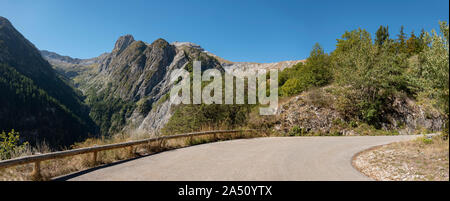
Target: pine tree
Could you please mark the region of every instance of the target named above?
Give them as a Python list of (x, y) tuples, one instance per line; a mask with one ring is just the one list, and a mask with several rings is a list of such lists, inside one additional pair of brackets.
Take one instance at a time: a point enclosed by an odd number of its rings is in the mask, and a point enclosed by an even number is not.
[(388, 26), (385, 27), (381, 25), (380, 26), (376, 33), (376, 38), (375, 43), (379, 46), (383, 45), (383, 43), (389, 39), (389, 35)]
[(420, 47), (420, 43), (419, 39), (415, 36), (414, 31), (412, 31), (410, 37), (407, 41), (406, 44), (406, 51), (409, 56), (416, 54), (420, 52), (422, 48)]
[(426, 33), (424, 29), (422, 28), (420, 35), (418, 39), (419, 43), (420, 51), (422, 51), (425, 47), (426, 46), (428, 45), (426, 41), (425, 43), (425, 37)]
[(405, 33), (404, 32), (404, 27), (402, 24), (400, 31), (398, 35), (397, 42), (398, 48), (398, 52), (401, 52), (406, 53), (406, 39), (407, 37)]

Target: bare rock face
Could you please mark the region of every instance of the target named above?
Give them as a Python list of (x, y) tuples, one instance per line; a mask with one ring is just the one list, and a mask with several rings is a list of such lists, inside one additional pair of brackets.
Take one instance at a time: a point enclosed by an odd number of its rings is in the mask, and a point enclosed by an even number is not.
[(308, 132), (314, 132), (329, 133), (333, 125), (333, 121), (338, 120), (342, 120), (341, 116), (332, 106), (325, 103), (322, 100), (326, 99), (326, 101), (331, 102), (334, 97), (329, 94), (326, 94), (323, 89), (318, 91), (310, 92), (303, 93), (297, 96), (292, 98), (286, 103), (282, 104), (279, 110), (280, 120), (281, 118), (280, 124), (278, 127), (281, 131), (288, 132), (292, 127), (297, 126), (303, 129)]
[[(168, 96), (168, 94), (172, 85), (170, 82), (170, 73), (166, 73), (161, 80), (155, 87), (157, 89), (148, 97), (151, 97), (151, 102), (154, 103), (153, 107), (150, 112), (145, 115), (141, 117), (140, 123), (136, 125), (133, 129), (135, 134), (147, 133), (150, 131), (153, 133), (157, 134), (159, 130), (163, 128), (166, 123), (168, 122), (174, 111), (172, 109), (170, 102), (167, 100), (162, 99), (164, 96)], [(184, 68), (187, 63), (189, 62), (189, 58), (184, 54), (184, 51), (178, 51), (173, 60), (171, 64), (167, 67), (166, 72), (171, 72), (176, 69)]]
[(125, 49), (134, 42), (134, 38), (133, 36), (128, 34), (129, 35), (121, 36), (116, 42), (114, 48), (112, 52), (113, 53), (117, 55), (118, 55)]
[(286, 61), (271, 63), (262, 63), (242, 62), (231, 62), (227, 61), (222, 63), (223, 66), (226, 71), (230, 73), (233, 72), (233, 74), (237, 75), (238, 77), (239, 73), (235, 72), (234, 71), (238, 69), (242, 71), (243, 75), (245, 75), (245, 71), (250, 71), (248, 72), (256, 71), (262, 69), (266, 70), (268, 72), (273, 69), (281, 71), (285, 69), (293, 66), (299, 63), (303, 63), (307, 60), (296, 60), (292, 61)]
[(398, 97), (393, 100), (392, 105), (394, 112), (386, 115), (386, 119), (387, 119), (389, 123), (383, 124), (383, 128), (388, 129), (399, 129), (401, 134), (409, 134), (425, 129), (428, 131), (439, 131), (443, 128), (445, 121), (444, 116), (435, 109), (434, 108), (416, 104), (412, 99), (408, 98), (402, 98)]

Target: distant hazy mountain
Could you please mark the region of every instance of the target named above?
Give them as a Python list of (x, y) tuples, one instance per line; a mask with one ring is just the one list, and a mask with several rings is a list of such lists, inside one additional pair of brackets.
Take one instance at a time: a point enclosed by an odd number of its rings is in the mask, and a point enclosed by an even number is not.
[(108, 56), (108, 53), (105, 53), (97, 57), (89, 59), (83, 59), (73, 58), (69, 56), (63, 56), (56, 53), (45, 50), (40, 50), (41, 54), (43, 58), (47, 60), (57, 72), (70, 80), (86, 72), (91, 70), (97, 66), (104, 58)]
[(6, 131), (13, 129), (20, 132), (23, 139), (33, 143), (45, 141), (53, 145), (58, 146), (69, 145), (76, 141), (84, 138), (90, 133), (95, 133), (95, 125), (89, 117), (89, 108), (83, 102), (81, 94), (63, 81), (55, 72), (47, 61), (43, 59), (38, 49), (18, 32), (6, 18), (0, 17), (0, 90), (2, 95), (0, 97), (0, 130)]
[(101, 62), (105, 57), (109, 55), (109, 53), (105, 53), (99, 56), (94, 58), (86, 59), (73, 58), (69, 56), (64, 56), (57, 54), (57, 53), (45, 50), (40, 50), (42, 57), (52, 63), (70, 64), (77, 65), (86, 65), (97, 64)]

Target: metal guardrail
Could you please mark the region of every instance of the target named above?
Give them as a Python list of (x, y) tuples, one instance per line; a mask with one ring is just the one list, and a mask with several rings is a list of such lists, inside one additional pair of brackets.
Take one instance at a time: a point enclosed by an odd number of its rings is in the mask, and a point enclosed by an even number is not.
[(5, 168), (30, 163), (34, 163), (34, 168), (32, 174), (33, 178), (41, 178), (40, 169), (40, 163), (43, 161), (60, 158), (89, 153), (93, 153), (93, 158), (92, 158), (94, 165), (97, 161), (97, 152), (102, 151), (116, 149), (121, 148), (130, 147), (130, 153), (134, 152), (133, 151), (133, 146), (134, 146), (160, 141), (188, 137), (192, 137), (206, 135), (214, 134), (216, 138), (216, 134), (239, 133), (254, 131), (257, 131), (253, 129), (246, 130), (224, 130), (212, 131), (196, 132), (174, 135), (157, 137), (134, 141), (112, 144), (103, 145), (76, 149), (61, 151), (42, 154), (26, 156), (17, 158), (0, 161), (0, 168)]

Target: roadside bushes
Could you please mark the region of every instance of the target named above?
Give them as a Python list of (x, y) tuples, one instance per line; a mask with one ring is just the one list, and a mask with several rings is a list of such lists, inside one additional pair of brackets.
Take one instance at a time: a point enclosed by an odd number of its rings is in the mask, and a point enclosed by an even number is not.
[(429, 99), (433, 103), (433, 107), (438, 108), (448, 116), (449, 95), (448, 46), (448, 24), (440, 21), (440, 35), (433, 31), (429, 34), (423, 31), (419, 39), (412, 34), (409, 42), (415, 40), (419, 42), (410, 51), (401, 47), (406, 36), (400, 33), (398, 40), (393, 40), (388, 37), (381, 43), (373, 43), (371, 36), (366, 30), (360, 29), (345, 33), (338, 41), (336, 49), (330, 56), (334, 72), (334, 78), (336, 86), (340, 87), (337, 100), (337, 108), (346, 120), (358, 120), (380, 128), (380, 124), (385, 121), (384, 115), (391, 111), (390, 105), (396, 96), (407, 96), (416, 99)]
[(389, 102), (397, 93), (409, 93), (407, 80), (404, 74), (407, 62), (405, 56), (390, 51), (395, 44), (389, 40), (380, 45), (374, 45), (369, 32), (360, 29), (349, 32), (346, 32), (338, 42), (336, 50), (331, 55), (336, 84), (343, 88), (339, 92), (338, 105), (340, 111), (346, 119), (356, 119), (380, 128), (380, 123), (384, 121), (382, 115), (389, 110)]
[(293, 126), (295, 127), (292, 127), (290, 131), (288, 133), (289, 136), (303, 136), (307, 134), (308, 133), (304, 130), (306, 129), (303, 129), (298, 126)]
[(283, 96), (290, 96), (298, 94), (312, 87), (318, 87), (323, 86), (329, 83), (332, 79), (332, 74), (330, 70), (330, 60), (328, 55), (324, 51), (322, 47), (318, 44), (316, 44), (310, 54), (310, 57), (306, 61), (306, 63), (299, 63), (292, 67), (281, 72), (279, 77), (280, 95)]
[(29, 145), (28, 142), (20, 143), (20, 134), (13, 129), (10, 132), (6, 133), (3, 130), (0, 134), (0, 160), (4, 160), (12, 158), (13, 154), (21, 151), (25, 149)]
[(188, 132), (199, 131), (204, 127), (210, 127), (211, 129), (224, 128), (233, 128), (242, 126), (246, 125), (248, 118), (247, 118), (253, 106), (254, 105), (243, 104), (245, 105), (230, 105), (222, 104), (224, 105), (213, 104), (209, 105), (205, 104), (195, 105), (190, 104), (188, 105), (181, 105), (177, 106), (173, 115), (165, 126), (162, 131), (164, 133), (168, 133), (172, 134)]
[[(449, 95), (448, 46), (449, 33), (447, 22), (440, 22), (440, 34), (432, 30), (431, 34), (423, 31), (418, 38), (412, 33), (409, 40), (402, 28), (397, 39), (390, 39), (387, 28), (381, 26), (376, 36), (375, 42), (373, 41), (370, 33), (363, 29), (359, 29), (345, 32), (338, 41), (335, 50), (329, 55), (324, 53), (323, 49), (317, 43), (305, 63), (300, 63), (280, 73), (279, 82), (281, 96), (293, 96), (316, 87), (320, 87), (333, 83), (333, 108), (339, 112), (345, 121), (353, 121), (366, 123), (378, 129), (386, 122), (386, 114), (393, 113), (392, 102), (396, 97), (405, 96), (421, 101), (422, 99), (448, 116)], [(312, 98), (323, 102), (324, 97), (317, 96)], [(317, 106), (327, 106), (321, 104)], [(444, 129), (448, 127), (447, 123)]]

